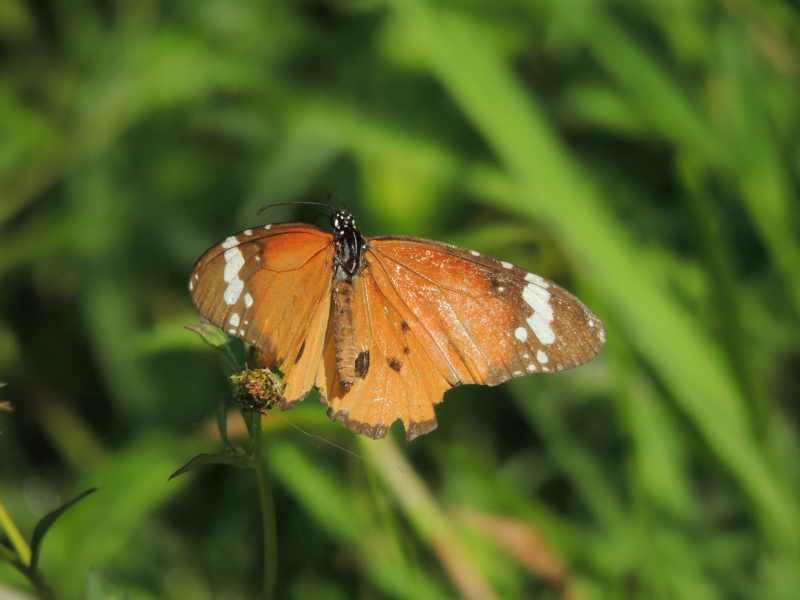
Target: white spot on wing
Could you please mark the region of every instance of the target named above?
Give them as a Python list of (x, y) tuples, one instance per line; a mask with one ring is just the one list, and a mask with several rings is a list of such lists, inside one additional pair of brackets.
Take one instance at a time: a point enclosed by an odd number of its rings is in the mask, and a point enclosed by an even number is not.
[(244, 286), (244, 282), (237, 277), (228, 284), (223, 295), (224, 301), (229, 305), (233, 305), (237, 302), (242, 290)]
[(244, 256), (238, 247), (230, 247), (224, 254), (224, 258), (226, 262), (223, 275), (224, 281), (228, 284), (223, 294), (223, 298), (226, 304), (230, 305), (234, 305), (238, 300), (244, 287), (244, 283), (239, 277), (239, 273), (245, 262)]
[(193, 291), (193, 281), (190, 277), (189, 286), (189, 291)]
[(543, 364), (543, 365), (548, 363), (549, 362), (549, 358), (547, 354), (543, 351), (538, 349), (536, 357), (539, 363)]
[(253, 234), (252, 229), (246, 229), (243, 233), (248, 236), (251, 236)]
[(226, 249), (232, 248), (238, 245), (238, 239), (234, 236), (230, 236), (222, 243), (222, 247)]
[(519, 370), (515, 371), (511, 374), (515, 377), (518, 377), (523, 375), (525, 374), (521, 371), (517, 371)]
[(526, 368), (529, 373), (532, 373), (536, 371), (537, 369), (536, 365), (532, 363), (529, 363)]
[(525, 280), (529, 282), (540, 286), (546, 289), (550, 287), (550, 283), (540, 276), (532, 273), (526, 273)]
[(554, 316), (550, 300), (552, 295), (545, 289), (539, 285), (532, 282), (525, 286), (523, 290), (523, 298), (528, 305), (532, 308), (533, 314), (527, 319), (527, 323), (541, 343), (547, 345), (552, 344), (556, 338), (555, 333), (551, 326)]
[(242, 252), (237, 248), (230, 248), (224, 253), (225, 265), (223, 277), (226, 282), (230, 283), (238, 274), (245, 262)]
[(519, 327), (514, 331), (515, 338), (521, 342), (525, 342), (527, 339), (528, 335), (527, 330), (523, 327)]
[(473, 256), (478, 257), (480, 256), (480, 253), (476, 251), (472, 250), (470, 250), (470, 254)]
[(229, 323), (234, 326), (238, 326), (240, 322), (240, 318), (238, 313), (232, 313), (229, 318)]
[(513, 267), (514, 266), (510, 263), (505, 261), (501, 261), (501, 265), (506, 269), (512, 269)]
[(245, 307), (249, 309), (253, 304), (254, 302), (252, 295), (248, 292), (244, 294), (244, 301)]
[(266, 230), (270, 230), (272, 226), (271, 224), (268, 224), (264, 226), (265, 231)]

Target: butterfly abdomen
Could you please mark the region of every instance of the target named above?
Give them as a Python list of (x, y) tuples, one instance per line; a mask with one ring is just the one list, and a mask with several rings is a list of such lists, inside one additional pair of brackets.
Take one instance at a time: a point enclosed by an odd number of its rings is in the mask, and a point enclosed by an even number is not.
[(369, 352), (360, 352), (355, 343), (352, 306), (353, 300), (353, 285), (348, 281), (335, 281), (333, 289), (332, 325), (336, 356), (336, 368), (341, 384), (345, 390), (349, 390), (356, 376), (365, 377), (369, 367)]

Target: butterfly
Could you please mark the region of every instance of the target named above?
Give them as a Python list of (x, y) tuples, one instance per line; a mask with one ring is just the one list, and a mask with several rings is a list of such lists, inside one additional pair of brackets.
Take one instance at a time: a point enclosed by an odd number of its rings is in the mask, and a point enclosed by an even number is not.
[(408, 441), (437, 428), (434, 409), (449, 388), (462, 384), (496, 385), (531, 373), (554, 373), (586, 363), (598, 354), (606, 339), (603, 323), (581, 301), (553, 282), (508, 263), (445, 243), (410, 237), (363, 237), (350, 211), (339, 209), (330, 214), (331, 231), (303, 223), (268, 224), (234, 234), (205, 252), (195, 264), (188, 286), (194, 303), (203, 317), (257, 349), (259, 364), (282, 372), (284, 385), (280, 406), (284, 409), (294, 406), (316, 386), (330, 416), (352, 430), (374, 438), (384, 437), (394, 422), (401, 419)]

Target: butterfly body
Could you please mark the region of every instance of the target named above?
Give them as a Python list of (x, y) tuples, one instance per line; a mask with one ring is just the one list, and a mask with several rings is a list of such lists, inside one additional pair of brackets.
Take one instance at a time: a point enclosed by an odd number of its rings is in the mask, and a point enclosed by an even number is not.
[(596, 355), (606, 340), (602, 322), (577, 299), (555, 284), (507, 263), (447, 244), (407, 237), (363, 237), (349, 212), (338, 209), (331, 217), (332, 233), (311, 225), (296, 223), (269, 225), (244, 231), (211, 248), (198, 260), (190, 280), (191, 295), (202, 316), (259, 349), (261, 364), (281, 370), (285, 384), (282, 408), (291, 407), (316, 386), (331, 416), (353, 430), (374, 437), (383, 437), (394, 420), (402, 420), (409, 440), (436, 427), (434, 408), (448, 388), (464, 383), (493, 385), (531, 373), (560, 371), (586, 362)]

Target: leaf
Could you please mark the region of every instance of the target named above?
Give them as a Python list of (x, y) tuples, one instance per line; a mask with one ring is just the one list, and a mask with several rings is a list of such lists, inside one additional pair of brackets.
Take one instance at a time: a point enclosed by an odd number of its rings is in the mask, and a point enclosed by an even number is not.
[(40, 568), (44, 568), (46, 559), (47, 577), (58, 587), (59, 597), (76, 598), (84, 596), (86, 583), (83, 575), (94, 569), (102, 571), (111, 570), (115, 560), (126, 555), (127, 550), (135, 547), (142, 531), (152, 525), (155, 513), (183, 492), (184, 481), (167, 482), (166, 477), (183, 458), (196, 452), (196, 444), (177, 440), (156, 432), (144, 432), (133, 442), (114, 452), (109, 457), (86, 472), (85, 479), (102, 483), (102, 502), (87, 503), (78, 510), (68, 511), (48, 534), (48, 549)]
[(168, 480), (171, 480), (179, 476), (206, 465), (217, 464), (222, 464), (246, 468), (252, 466), (252, 461), (250, 457), (244, 454), (231, 452), (230, 450), (226, 450), (218, 453), (202, 453), (194, 456), (185, 464), (169, 476)]
[(185, 326), (186, 329), (198, 334), (208, 345), (220, 352), (224, 360), (229, 375), (241, 370), (240, 366), (243, 361), (237, 359), (237, 356), (230, 345), (233, 339), (226, 334), (219, 328), (207, 322), (202, 322), (198, 324)]
[(37, 524), (34, 530), (31, 541), (31, 569), (35, 570), (37, 567), (41, 545), (46, 534), (50, 528), (63, 513), (77, 503), (98, 490), (98, 488), (94, 487), (85, 491), (44, 516)]
[(207, 322), (202, 322), (195, 325), (189, 325), (185, 326), (186, 330), (196, 333), (209, 345), (214, 348), (221, 348), (225, 346), (229, 343), (229, 338), (221, 329)]

